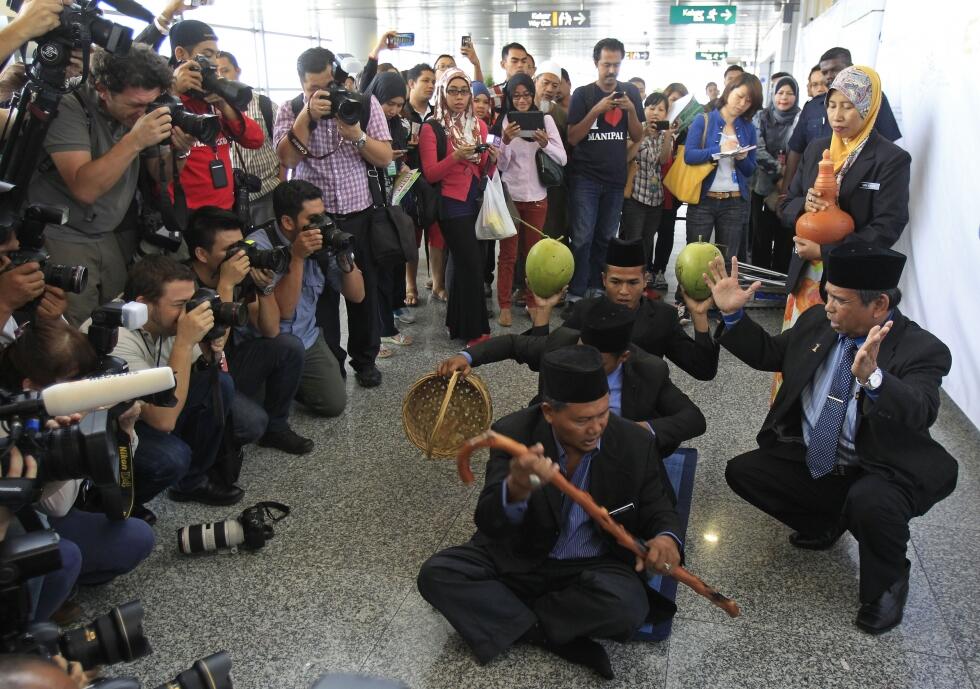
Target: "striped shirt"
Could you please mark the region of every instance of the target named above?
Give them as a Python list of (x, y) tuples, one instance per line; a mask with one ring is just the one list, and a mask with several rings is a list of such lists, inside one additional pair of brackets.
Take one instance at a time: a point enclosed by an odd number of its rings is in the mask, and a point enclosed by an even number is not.
[[(260, 98), (257, 93), (249, 103), (245, 114), (259, 124), (265, 136), (262, 146), (256, 149), (247, 149), (237, 143), (233, 144), (233, 167), (241, 168), (258, 177), (261, 182), (261, 188), (259, 192), (250, 194), (250, 200), (254, 201), (268, 194), (278, 185), (280, 164), (278, 156), (272, 142), (272, 132), (266, 132), (266, 122), (260, 106)], [(272, 102), (272, 123), (274, 123), (279, 106)]]

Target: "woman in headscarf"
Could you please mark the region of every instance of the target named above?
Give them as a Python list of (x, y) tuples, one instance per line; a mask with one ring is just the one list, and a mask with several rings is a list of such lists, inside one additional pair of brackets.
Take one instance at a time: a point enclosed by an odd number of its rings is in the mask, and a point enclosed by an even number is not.
[(788, 142), (800, 112), (798, 83), (789, 75), (776, 79), (768, 105), (755, 119), (757, 134), (757, 172), (754, 178), (751, 199), (752, 249), (752, 265), (786, 273), (793, 245), (791, 231), (783, 228), (778, 215), (778, 189), (785, 167), (785, 159)]
[[(405, 157), (409, 134), (401, 114), (405, 105), (407, 94), (406, 83), (398, 72), (384, 72), (376, 75), (364, 91), (365, 99), (373, 95), (380, 103), (388, 124), (392, 139), (391, 143), (395, 158), (386, 170), (378, 170), (380, 178), (386, 180), (386, 192), (390, 187), (395, 174), (405, 168)], [(401, 263), (389, 270), (380, 271), (378, 279), (379, 310), (381, 323), (381, 350), (378, 357), (389, 357), (393, 353), (386, 345), (408, 346), (412, 344), (413, 338), (409, 335), (399, 332), (395, 322), (397, 318), (403, 322), (414, 321), (414, 317), (405, 308), (405, 264)]]
[[(547, 188), (539, 181), (536, 160), (537, 151), (541, 151), (559, 165), (564, 166), (567, 162), (567, 155), (556, 124), (550, 115), (543, 115), (544, 128), (536, 131), (532, 140), (520, 137), (521, 130), (517, 122), (510, 122), (505, 113), (500, 119), (502, 147), (499, 163), (502, 178), (520, 216), (517, 235), (500, 241), (497, 275), (498, 304), (500, 309), (498, 323), (506, 328), (512, 324), (511, 303), (518, 248), (525, 259), (532, 246), (539, 240), (548, 209)], [(518, 112), (539, 111), (535, 103), (535, 86), (528, 74), (518, 73), (509, 79), (505, 90), (507, 105), (506, 113)], [(525, 292), (526, 305), (530, 308), (536, 307), (533, 295), (528, 288)]]
[[(469, 345), (488, 338), (490, 330), (483, 288), (484, 251), (476, 237), (475, 226), (482, 196), (483, 178), (493, 174), (499, 150), (494, 145), (478, 151), (477, 146), (483, 146), (487, 136), (487, 125), (475, 117), (470, 80), (460, 69), (450, 67), (437, 82), (435, 97), (435, 115), (425, 122), (421, 130), (419, 148), (423, 173), (428, 183), (440, 185), (440, 222), (443, 235), (455, 263), (447, 308), (446, 323), (451, 338), (464, 340)], [(445, 145), (441, 152), (440, 139)]]
[(474, 108), (476, 117), (486, 123), (488, 127), (492, 127), (494, 123), (494, 114), (490, 92), (487, 86), (481, 81), (473, 81), (471, 84), (473, 94)]
[[(803, 213), (822, 210), (830, 204), (813, 188), (823, 151), (829, 147), (839, 188), (838, 206), (853, 217), (856, 231), (843, 241), (856, 237), (888, 249), (896, 242), (907, 224), (911, 157), (908, 153), (873, 130), (882, 100), (881, 82), (877, 73), (867, 66), (850, 66), (841, 71), (834, 80), (826, 96), (828, 121), (832, 129), (831, 137), (814, 140), (807, 148), (781, 208), (782, 221), (787, 228), (794, 228), (797, 220)], [(800, 313), (822, 300), (819, 291), (824, 259), (835, 244), (819, 244), (796, 236), (787, 279), (787, 301), (784, 328), (793, 324)]]

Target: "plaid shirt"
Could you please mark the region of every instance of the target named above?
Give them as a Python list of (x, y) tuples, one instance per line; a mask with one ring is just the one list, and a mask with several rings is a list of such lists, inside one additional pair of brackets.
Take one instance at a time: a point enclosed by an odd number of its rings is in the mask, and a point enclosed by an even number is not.
[[(319, 121), (309, 140), (309, 148), (312, 156), (328, 155), (322, 159), (305, 158), (299, 162), (294, 171), (294, 178), (310, 182), (321, 189), (326, 212), (338, 214), (349, 214), (366, 209), (372, 203), (367, 174), (368, 163), (363, 159), (354, 144), (340, 137), (335, 117)], [(371, 95), (370, 100), (371, 111), (366, 134), (373, 139), (381, 141), (390, 141), (391, 137), (385, 116), (377, 99)], [(274, 138), (276, 147), (292, 128), (296, 118), (292, 110), (291, 102), (287, 101), (280, 106), (274, 128)]]
[(633, 200), (651, 206), (659, 206), (664, 202), (664, 198), (661, 175), (660, 159), (662, 138), (654, 136), (646, 136), (641, 143), (637, 153), (638, 168), (634, 178), (634, 184), (632, 196)]
[[(272, 144), (272, 132), (266, 132), (266, 123), (259, 102), (259, 94), (256, 93), (248, 105), (245, 114), (256, 122), (266, 137), (261, 147), (257, 149), (247, 149), (237, 143), (233, 145), (233, 163), (235, 167), (244, 167), (247, 172), (260, 178), (262, 186), (259, 192), (250, 194), (250, 200), (254, 201), (271, 192), (279, 184), (279, 173), (280, 163), (275, 148)], [(276, 113), (278, 106), (271, 102), (273, 114), (273, 125), (276, 120)]]

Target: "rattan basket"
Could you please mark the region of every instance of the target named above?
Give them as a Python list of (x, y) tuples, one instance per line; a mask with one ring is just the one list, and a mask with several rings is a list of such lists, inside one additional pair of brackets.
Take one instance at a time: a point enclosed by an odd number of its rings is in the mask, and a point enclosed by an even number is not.
[(492, 422), (492, 402), (487, 388), (483, 381), (473, 372), (462, 378), (457, 371), (449, 378), (433, 373), (424, 376), (414, 383), (407, 393), (402, 406), (402, 420), (406, 435), (413, 444), (424, 452), (428, 458), (453, 458), (466, 440), (487, 430)]

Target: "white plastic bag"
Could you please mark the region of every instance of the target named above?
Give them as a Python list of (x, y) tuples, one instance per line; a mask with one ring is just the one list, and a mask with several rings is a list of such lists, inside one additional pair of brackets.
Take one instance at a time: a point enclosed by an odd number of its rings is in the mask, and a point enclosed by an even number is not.
[(483, 203), (476, 222), (476, 237), (481, 240), (502, 240), (516, 235), (517, 231), (507, 205), (499, 172), (495, 172), (493, 176), (489, 178), (484, 192)]

